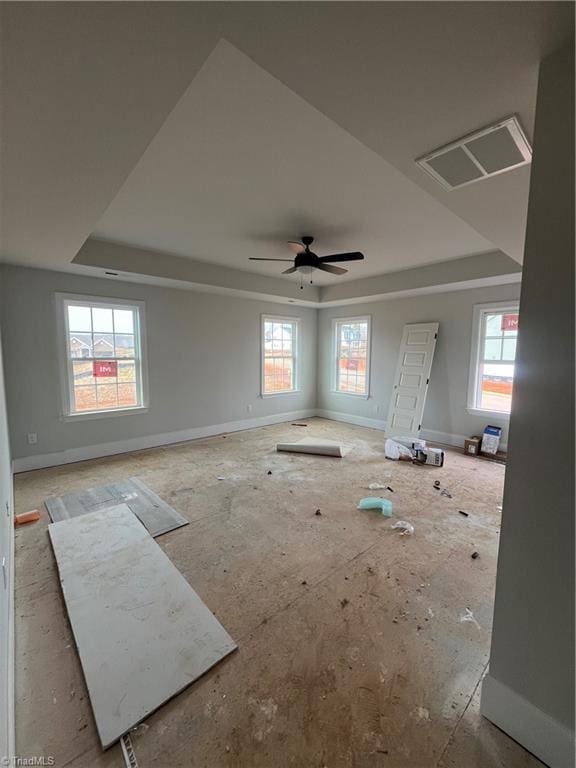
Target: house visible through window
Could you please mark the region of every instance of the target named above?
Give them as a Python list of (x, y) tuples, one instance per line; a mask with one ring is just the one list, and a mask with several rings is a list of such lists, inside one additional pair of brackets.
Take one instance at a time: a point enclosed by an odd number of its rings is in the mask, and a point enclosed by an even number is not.
[(513, 303), (508, 305), (480, 306), (475, 307), (475, 334), (471, 375), (471, 406), (476, 409), (493, 412), (510, 413), (511, 408), (518, 326), (518, 303)]
[(297, 391), (297, 370), (298, 336), (299, 320), (294, 318), (269, 317), (265, 316), (262, 319), (262, 394), (277, 394)]
[(369, 354), (369, 317), (336, 320), (335, 326), (336, 374), (335, 388), (337, 392), (368, 396)]
[(139, 408), (143, 407), (142, 332), (142, 310), (140, 304), (129, 304), (106, 300), (93, 300), (60, 295), (66, 358), (66, 415)]

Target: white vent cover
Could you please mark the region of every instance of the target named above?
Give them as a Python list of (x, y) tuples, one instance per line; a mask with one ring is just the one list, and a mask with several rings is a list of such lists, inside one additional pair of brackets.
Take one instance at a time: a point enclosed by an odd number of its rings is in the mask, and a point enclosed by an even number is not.
[(516, 117), (512, 116), (440, 148), (416, 160), (418, 164), (447, 190), (455, 189), (530, 163), (532, 158), (532, 149)]

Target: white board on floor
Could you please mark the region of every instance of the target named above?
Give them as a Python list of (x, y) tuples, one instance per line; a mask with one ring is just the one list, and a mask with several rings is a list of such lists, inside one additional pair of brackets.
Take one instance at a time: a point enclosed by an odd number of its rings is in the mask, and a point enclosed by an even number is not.
[(389, 408), (386, 433), (389, 437), (396, 434), (407, 435), (419, 435), (420, 431), (439, 326), (438, 322), (409, 324), (404, 327)]
[(49, 525), (49, 532), (58, 567), (64, 597), (81, 662), (102, 747), (107, 748), (166, 701), (190, 684), (236, 648), (236, 644), (128, 507), (124, 504)]
[(312, 454), (339, 457), (344, 456), (344, 450), (342, 445), (335, 441), (310, 437), (296, 442), (282, 443), (277, 443), (277, 451)]

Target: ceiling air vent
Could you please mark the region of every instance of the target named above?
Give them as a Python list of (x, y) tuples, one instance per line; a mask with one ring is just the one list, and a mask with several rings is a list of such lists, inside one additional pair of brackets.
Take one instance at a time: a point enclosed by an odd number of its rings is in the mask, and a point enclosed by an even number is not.
[(516, 117), (512, 116), (451, 143), (417, 159), (418, 164), (447, 190), (452, 190), (513, 169), (531, 162), (532, 152), (530, 145)]

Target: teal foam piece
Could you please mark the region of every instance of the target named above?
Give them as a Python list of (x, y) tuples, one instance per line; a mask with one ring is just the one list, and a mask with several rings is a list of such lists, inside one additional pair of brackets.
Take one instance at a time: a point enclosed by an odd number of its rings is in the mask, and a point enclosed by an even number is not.
[(363, 510), (379, 509), (384, 516), (391, 517), (393, 513), (392, 510), (392, 503), (390, 500), (379, 497), (368, 497), (360, 500), (356, 509)]

